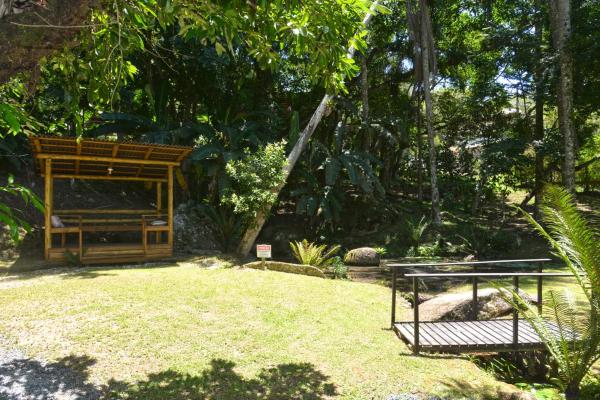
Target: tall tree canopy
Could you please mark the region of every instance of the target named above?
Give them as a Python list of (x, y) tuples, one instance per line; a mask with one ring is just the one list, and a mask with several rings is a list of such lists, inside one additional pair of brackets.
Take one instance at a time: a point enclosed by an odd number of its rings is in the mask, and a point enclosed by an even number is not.
[[(418, 0), (372, 2), (368, 0), (270, 1), (113, 0), (100, 2), (91, 9), (86, 1), (34, 2), (23, 11), (5, 7), (0, 22), (0, 51), (12, 48), (1, 61), (0, 130), (127, 139), (196, 146), (182, 173), (189, 182), (188, 201), (211, 210), (216, 224), (240, 241), (245, 230), (240, 251), (247, 252), (267, 217), (274, 213), (294, 213), (314, 235), (340, 234), (398, 213), (398, 196), (414, 197), (432, 209), (432, 220), (439, 223), (445, 209), (457, 206), (475, 215), (492, 202), (503, 201), (509, 192), (522, 191), (527, 201), (539, 194), (542, 183), (563, 180), (578, 190), (594, 190), (600, 178), (599, 146), (600, 33), (596, 28), (600, 7), (595, 1), (519, 1)], [(26, 160), (9, 155), (26, 152), (24, 136), (8, 135), (0, 144), (2, 166), (16, 173)], [(256, 165), (258, 153), (271, 167), (288, 158), (284, 175), (259, 167), (254, 177), (245, 163)], [(259, 181), (261, 190), (273, 191), (277, 196), (258, 195), (250, 183)], [(275, 199), (275, 204), (257, 208), (257, 199)], [(42, 50), (31, 51), (31, 41), (45, 43)]]

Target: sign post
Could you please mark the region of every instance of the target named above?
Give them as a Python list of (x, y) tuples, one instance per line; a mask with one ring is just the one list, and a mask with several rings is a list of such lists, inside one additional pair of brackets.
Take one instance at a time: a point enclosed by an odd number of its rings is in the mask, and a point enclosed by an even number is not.
[(266, 258), (272, 258), (271, 253), (271, 245), (267, 244), (259, 244), (256, 246), (256, 250), (257, 258), (261, 258), (263, 270), (266, 270), (266, 266), (265, 261)]

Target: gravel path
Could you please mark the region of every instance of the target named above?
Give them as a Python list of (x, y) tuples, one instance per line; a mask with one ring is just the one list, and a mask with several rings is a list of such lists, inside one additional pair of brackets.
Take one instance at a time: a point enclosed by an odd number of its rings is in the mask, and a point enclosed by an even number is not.
[(7, 342), (0, 335), (0, 399), (5, 400), (90, 400), (100, 398), (101, 393), (95, 386), (87, 381), (88, 375), (85, 371), (94, 361), (86, 357), (70, 356), (54, 362), (47, 362), (30, 358), (20, 351), (9, 346)]

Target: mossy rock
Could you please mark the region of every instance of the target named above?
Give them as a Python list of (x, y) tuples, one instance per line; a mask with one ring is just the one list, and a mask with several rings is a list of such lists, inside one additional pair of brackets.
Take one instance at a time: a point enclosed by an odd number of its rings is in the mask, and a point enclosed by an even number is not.
[(378, 266), (380, 263), (380, 257), (376, 250), (372, 248), (368, 247), (363, 247), (351, 250), (344, 255), (344, 263), (349, 265), (360, 266)]
[(305, 275), (309, 276), (313, 276), (322, 278), (326, 277), (324, 273), (319, 269), (315, 267), (309, 265), (305, 265), (281, 262), (273, 261), (264, 261), (264, 265), (262, 261), (257, 261), (249, 263), (243, 265), (244, 268), (249, 268), (262, 270), (266, 267), (267, 270), (281, 272)]

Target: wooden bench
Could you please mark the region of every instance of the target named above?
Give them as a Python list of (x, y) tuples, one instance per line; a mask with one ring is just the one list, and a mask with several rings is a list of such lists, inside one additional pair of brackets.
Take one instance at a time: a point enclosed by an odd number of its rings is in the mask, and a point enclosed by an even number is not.
[[(166, 215), (155, 210), (59, 210), (55, 211), (65, 226), (51, 228), (51, 234), (61, 234), (61, 247), (65, 251), (71, 251), (66, 245), (67, 234), (76, 234), (78, 238), (78, 244), (76, 248), (77, 255), (80, 261), (85, 261), (84, 250), (84, 233), (111, 232), (140, 232), (142, 236), (141, 248), (135, 250), (145, 256), (154, 252), (148, 252), (148, 233), (154, 233), (156, 245), (161, 245), (161, 232), (169, 232), (169, 227), (166, 223), (162, 225), (152, 225), (153, 221), (159, 219), (164, 221)], [(107, 257), (111, 255), (118, 257), (125, 253), (130, 254), (133, 250), (131, 245), (116, 245), (105, 246), (103, 254)], [(103, 214), (109, 217), (89, 217), (89, 214)], [(77, 215), (72, 212), (77, 211)]]

